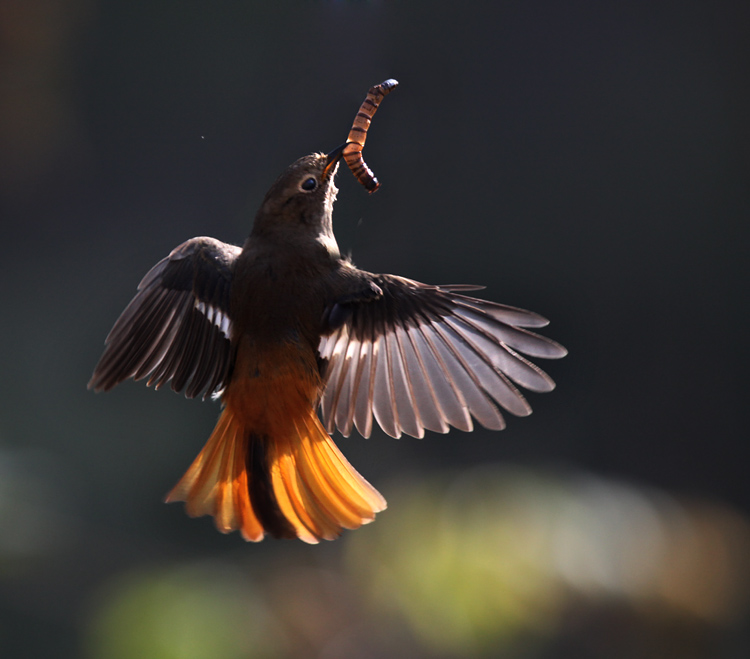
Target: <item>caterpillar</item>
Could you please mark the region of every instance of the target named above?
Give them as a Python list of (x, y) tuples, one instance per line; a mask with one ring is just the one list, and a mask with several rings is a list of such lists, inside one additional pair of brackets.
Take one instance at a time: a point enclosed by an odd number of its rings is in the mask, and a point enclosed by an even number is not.
[(362, 153), (371, 121), (382, 99), (399, 84), (395, 79), (388, 79), (378, 85), (371, 87), (356, 116), (343, 149), (343, 158), (358, 181), (372, 194), (379, 188), (380, 184), (372, 171), (364, 161)]

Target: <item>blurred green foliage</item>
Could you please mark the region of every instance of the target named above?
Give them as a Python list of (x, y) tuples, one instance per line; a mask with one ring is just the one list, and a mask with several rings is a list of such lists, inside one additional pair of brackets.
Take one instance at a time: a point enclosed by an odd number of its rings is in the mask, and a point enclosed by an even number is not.
[(252, 589), (245, 584), (246, 576), (219, 564), (213, 566), (209, 563), (198, 566), (177, 566), (168, 568), (144, 570), (120, 575), (109, 583), (94, 599), (89, 625), (90, 631), (88, 656), (92, 659), (131, 659), (135, 657), (148, 657), (152, 659), (240, 659), (244, 657), (278, 657), (278, 636), (271, 633), (268, 617), (262, 605), (252, 599)]

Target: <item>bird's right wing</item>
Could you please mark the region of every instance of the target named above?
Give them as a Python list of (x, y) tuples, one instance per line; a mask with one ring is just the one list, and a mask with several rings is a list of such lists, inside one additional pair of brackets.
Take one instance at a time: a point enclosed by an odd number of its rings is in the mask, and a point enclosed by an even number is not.
[(519, 353), (538, 358), (562, 358), (567, 352), (560, 344), (526, 329), (544, 327), (548, 321), (535, 313), (461, 294), (481, 287), (469, 286), (431, 286), (393, 275), (375, 275), (360, 272), (360, 278), (352, 292), (329, 305), (323, 320), (328, 331), (318, 347), (327, 383), (321, 401), (321, 415), (329, 433), (336, 427), (347, 437), (354, 426), (365, 438), (370, 435), (373, 417), (387, 434), (397, 437), (403, 433), (422, 438), (425, 429), (446, 433), (450, 425), (470, 432), (473, 418), (489, 429), (501, 429), (506, 425), (498, 406), (517, 416), (528, 415), (532, 410), (517, 386), (541, 393), (555, 388), (551, 378)]
[(148, 272), (139, 285), (138, 292), (116, 322), (106, 340), (106, 347), (88, 386), (97, 391), (106, 391), (130, 377), (136, 380), (149, 376), (148, 384), (158, 388), (171, 380), (171, 388), (178, 392), (185, 389), (187, 397), (194, 397), (202, 393), (204, 398), (225, 386), (231, 366), (230, 322), (229, 309), (232, 266), (242, 249), (208, 237), (198, 237), (187, 241), (175, 249)]

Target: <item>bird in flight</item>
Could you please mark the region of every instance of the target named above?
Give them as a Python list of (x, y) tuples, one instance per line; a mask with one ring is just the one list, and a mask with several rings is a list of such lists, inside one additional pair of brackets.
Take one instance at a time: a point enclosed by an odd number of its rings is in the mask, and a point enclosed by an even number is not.
[(105, 392), (126, 379), (143, 380), (158, 389), (166, 384), (190, 397), (213, 395), (222, 401), (222, 413), (207, 443), (165, 500), (184, 501), (190, 516), (212, 515), (220, 532), (239, 531), (247, 541), (260, 541), (267, 535), (315, 543), (372, 521), (386, 506), (385, 498), (348, 463), (329, 435), (336, 427), (346, 437), (355, 429), (367, 438), (375, 421), (388, 435), (422, 437), (426, 430), (445, 433), (452, 427), (471, 432), (475, 421), (489, 429), (505, 428), (504, 412), (523, 417), (532, 411), (520, 389), (546, 393), (555, 387), (553, 380), (527, 358), (559, 359), (567, 353), (561, 345), (532, 331), (549, 322), (535, 313), (466, 295), (481, 287), (462, 285), (429, 285), (399, 276), (362, 271), (341, 255), (332, 228), (332, 209), (338, 191), (333, 181), (342, 158), (362, 184), (372, 193), (379, 184), (361, 156), (368, 128), (382, 98), (398, 84), (392, 79), (371, 88), (355, 119), (346, 143), (329, 153), (304, 156), (288, 167), (269, 189), (257, 213), (251, 233), (241, 248), (209, 237), (197, 237), (184, 242), (151, 269), (138, 286), (138, 292), (115, 323), (88, 387)]

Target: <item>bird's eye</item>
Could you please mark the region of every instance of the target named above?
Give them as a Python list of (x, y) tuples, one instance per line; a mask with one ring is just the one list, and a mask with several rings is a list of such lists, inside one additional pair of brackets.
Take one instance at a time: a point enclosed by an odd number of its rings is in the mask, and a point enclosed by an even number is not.
[(313, 176), (304, 180), (301, 184), (301, 189), (308, 192), (314, 190), (317, 186), (317, 181)]

